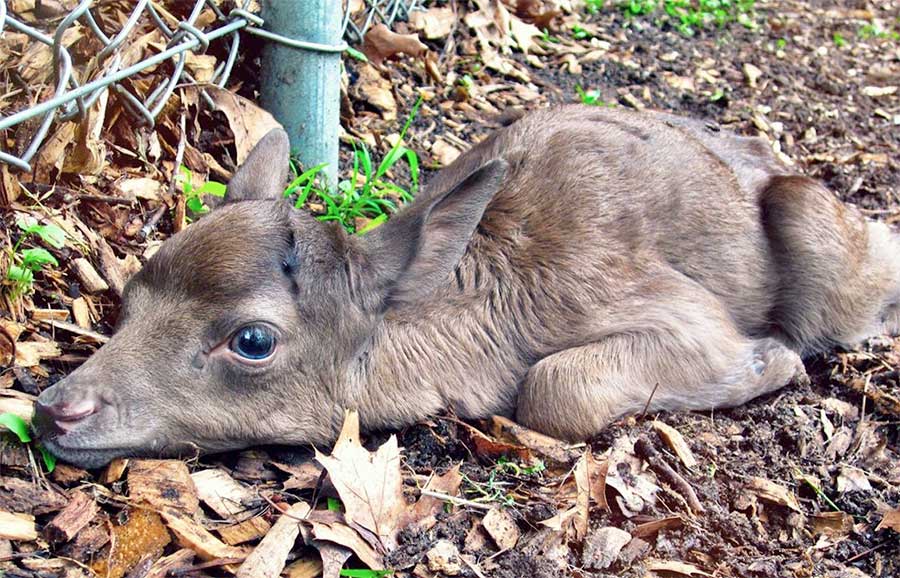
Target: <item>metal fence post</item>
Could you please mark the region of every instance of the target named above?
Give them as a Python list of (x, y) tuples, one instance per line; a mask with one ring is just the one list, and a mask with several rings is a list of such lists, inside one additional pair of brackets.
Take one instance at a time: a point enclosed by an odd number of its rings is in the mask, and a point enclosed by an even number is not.
[[(275, 42), (268, 42), (265, 47), (261, 76), (261, 100), (264, 107), (284, 126), (290, 137), (292, 148), (305, 169), (320, 163), (328, 163), (319, 175), (324, 175), (329, 188), (333, 190), (337, 183), (339, 114), (340, 110), (340, 52), (302, 49)], [(261, 11), (267, 30), (291, 39), (327, 45), (334, 47), (341, 44), (342, 11), (341, 0), (265, 0)]]

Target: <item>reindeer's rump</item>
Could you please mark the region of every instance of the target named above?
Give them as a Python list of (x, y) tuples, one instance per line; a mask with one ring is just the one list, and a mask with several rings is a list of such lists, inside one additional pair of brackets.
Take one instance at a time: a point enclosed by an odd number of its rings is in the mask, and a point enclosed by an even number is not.
[(529, 254), (520, 256), (525, 267), (536, 253), (563, 266), (582, 267), (586, 259), (607, 269), (621, 267), (624, 280), (644, 265), (664, 262), (722, 298), (740, 328), (750, 334), (765, 331), (777, 279), (761, 217), (759, 197), (773, 175), (786, 173), (762, 139), (740, 137), (702, 122), (660, 113), (647, 113), (570, 106), (533, 113), (475, 147), (463, 162), (477, 162), (477, 158), (504, 156), (513, 166), (508, 183), (486, 212), (482, 227), (497, 234), (512, 227)]

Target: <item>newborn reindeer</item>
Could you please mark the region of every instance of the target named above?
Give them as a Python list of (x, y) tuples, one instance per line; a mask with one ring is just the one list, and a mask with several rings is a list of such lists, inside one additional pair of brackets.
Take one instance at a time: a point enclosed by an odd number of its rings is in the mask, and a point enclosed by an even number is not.
[(43, 444), (65, 460), (90, 468), (120, 456), (212, 452), (268, 443), (327, 444), (337, 436), (345, 407), (358, 409), (364, 428), (400, 428), (449, 407), (466, 419), (503, 413), (536, 430), (569, 440), (588, 438), (616, 418), (642, 410), (697, 410), (734, 406), (772, 391), (803, 375), (802, 355), (900, 327), (900, 241), (884, 224), (867, 222), (814, 180), (794, 174), (777, 162), (765, 140), (735, 136), (703, 123), (668, 115), (570, 106), (537, 112), (493, 134), (436, 175), (416, 200), (370, 234), (350, 236), (337, 224), (322, 224), (282, 199), (290, 145), (283, 131), (271, 131), (257, 146), (229, 184), (227, 203), (166, 242), (126, 287), (118, 333), (87, 362), (38, 398), (35, 422)]

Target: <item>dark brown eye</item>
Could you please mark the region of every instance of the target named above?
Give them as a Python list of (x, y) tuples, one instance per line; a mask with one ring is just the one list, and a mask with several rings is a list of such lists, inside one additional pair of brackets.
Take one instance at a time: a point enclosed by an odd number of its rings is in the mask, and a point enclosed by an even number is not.
[(235, 333), (231, 341), (230, 346), (231, 350), (240, 356), (249, 360), (257, 361), (265, 359), (272, 355), (274, 351), (276, 342), (274, 334), (267, 327), (259, 325), (251, 325), (242, 328)]

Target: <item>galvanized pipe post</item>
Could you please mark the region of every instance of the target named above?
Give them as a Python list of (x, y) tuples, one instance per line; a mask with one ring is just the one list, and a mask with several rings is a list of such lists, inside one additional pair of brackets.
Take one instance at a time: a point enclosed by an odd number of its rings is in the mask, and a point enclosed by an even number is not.
[(321, 163), (328, 163), (320, 174), (324, 176), (329, 190), (335, 190), (337, 182), (338, 158), (338, 139), (340, 103), (341, 29), (341, 0), (265, 0), (261, 8), (266, 30), (293, 40), (328, 46), (332, 50), (319, 50), (292, 46), (279, 42), (267, 42), (265, 49), (261, 74), (261, 98), (263, 106), (285, 127), (293, 149), (305, 169)]

